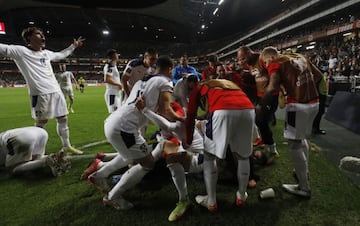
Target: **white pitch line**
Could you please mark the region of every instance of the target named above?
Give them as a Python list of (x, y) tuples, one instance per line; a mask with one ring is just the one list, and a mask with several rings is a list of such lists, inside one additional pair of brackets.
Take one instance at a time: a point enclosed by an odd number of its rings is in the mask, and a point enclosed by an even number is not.
[(103, 141), (99, 141), (87, 144), (77, 148), (78, 149), (80, 150), (85, 149), (91, 147), (98, 146), (96, 145), (105, 144), (109, 142), (106, 140), (101, 140)]
[[(71, 160), (88, 159), (93, 159), (98, 155), (96, 154), (86, 154), (84, 155), (68, 155), (67, 158), (69, 158)], [(104, 160), (106, 160), (106, 161), (111, 159), (115, 157), (118, 153), (104, 153), (105, 155)]]
[[(97, 152), (96, 154), (92, 154), (76, 155), (68, 155), (68, 157), (70, 160), (85, 159), (91, 159), (96, 157), (97, 156)], [(98, 141), (83, 145), (83, 146), (76, 148), (80, 150), (81, 150), (99, 145), (108, 143), (108, 141), (106, 140), (101, 140), (103, 141)], [(116, 153), (104, 153), (105, 155), (104, 160), (109, 160), (113, 158), (118, 154)]]

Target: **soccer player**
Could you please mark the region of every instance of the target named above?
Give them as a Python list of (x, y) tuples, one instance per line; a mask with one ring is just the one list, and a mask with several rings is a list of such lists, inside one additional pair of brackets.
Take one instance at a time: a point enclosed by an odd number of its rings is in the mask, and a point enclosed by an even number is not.
[(182, 55), (180, 59), (180, 64), (175, 67), (174, 66), (173, 75), (173, 83), (175, 86), (177, 82), (182, 78), (188, 74), (195, 74), (199, 79), (200, 81), (201, 77), (201, 74), (197, 72), (195, 68), (189, 65), (188, 64), (188, 59), (186, 55)]
[(260, 58), (264, 63), (270, 77), (269, 85), (266, 88), (260, 107), (265, 108), (272, 104), (273, 94), (274, 90), (278, 89), (282, 85), (286, 89), (287, 95), (287, 99), (285, 123), (284, 136), (288, 141), (288, 146), (294, 165), (295, 170), (299, 183), (297, 184), (283, 184), (282, 187), (288, 192), (302, 197), (309, 198), (311, 197), (310, 187), (308, 175), (309, 151), (309, 146), (306, 139), (307, 135), (311, 133), (312, 125), (313, 120), (317, 114), (319, 103), (317, 88), (316, 83), (320, 81), (322, 77), (322, 73), (307, 59), (303, 55), (297, 54), (289, 54), (285, 55), (279, 54), (276, 48), (272, 47), (265, 47), (261, 53)]
[(60, 60), (65, 58), (71, 54), (76, 48), (82, 46), (84, 40), (81, 36), (77, 39), (74, 39), (72, 44), (67, 48), (59, 52), (55, 52), (45, 49), (45, 36), (40, 28), (30, 27), (23, 30), (22, 36), (27, 45), (27, 46), (0, 44), (0, 55), (12, 58), (15, 62), (20, 71), (26, 80), (30, 95), (32, 116), (35, 120), (35, 125), (42, 128), (46, 126), (48, 119), (56, 118), (57, 122), (57, 132), (62, 141), (64, 151), (68, 153), (77, 154), (83, 154), (83, 152), (72, 147), (70, 143), (69, 134), (68, 120), (67, 118), (68, 112), (65, 98), (56, 79), (51, 65), (51, 61)]
[(152, 48), (148, 48), (145, 52), (143, 57), (137, 58), (129, 61), (125, 68), (123, 75), (121, 77), (121, 81), (126, 97), (128, 97), (132, 88), (137, 81), (142, 79), (145, 75), (152, 74), (153, 74), (155, 70), (154, 66), (158, 58), (158, 55), (156, 50)]
[(68, 108), (68, 110), (72, 113), (74, 113), (74, 111), (72, 107), (73, 105), (74, 99), (74, 95), (73, 90), (72, 83), (74, 83), (76, 88), (78, 87), (78, 84), (72, 72), (66, 70), (66, 64), (61, 64), (59, 65), (60, 69), (60, 72), (56, 74), (57, 79), (61, 89), (66, 99), (67, 95), (69, 97), (69, 101), (70, 101)]
[(193, 90), (190, 95), (186, 122), (186, 137), (182, 144), (186, 146), (192, 144), (195, 119), (197, 115), (197, 109), (200, 105), (208, 113), (204, 141), (204, 161), (203, 165), (204, 171), (204, 177), (207, 194), (204, 196), (200, 195), (196, 196), (196, 202), (205, 207), (212, 212), (217, 211), (216, 189), (218, 174), (216, 158), (225, 159), (228, 145), (229, 146), (238, 165), (237, 171), (238, 185), (238, 189), (236, 193), (236, 206), (244, 206), (248, 195), (246, 191), (249, 178), (249, 158), (252, 153), (252, 133), (255, 115), (254, 106), (243, 91), (235, 84), (231, 81), (220, 79), (213, 79), (200, 82)]
[(80, 92), (83, 93), (84, 91), (86, 81), (85, 80), (83, 77), (80, 77), (78, 81)]
[[(173, 65), (172, 60), (167, 56), (163, 56), (158, 58), (156, 71), (154, 75), (150, 75), (137, 82), (132, 89), (124, 105), (110, 115), (105, 121), (104, 128), (107, 139), (119, 154), (113, 159), (96, 172), (90, 175), (87, 179), (102, 191), (107, 193), (103, 200), (103, 204), (112, 206), (116, 209), (130, 209), (134, 205), (123, 198), (125, 192), (139, 183), (142, 179), (154, 166), (155, 162), (153, 157), (143, 136), (141, 135), (140, 130), (147, 125), (148, 120), (135, 106), (137, 98), (141, 96), (149, 97), (146, 103), (146, 107), (152, 111), (156, 111), (166, 118), (179, 121), (184, 119), (176, 114), (172, 109), (170, 105), (173, 86), (171, 81)], [(119, 181), (110, 191), (105, 179), (112, 173), (120, 167), (126, 166), (128, 162), (132, 162), (136, 164), (126, 171)]]
[(106, 83), (105, 100), (107, 107), (109, 113), (111, 113), (118, 109), (120, 105), (120, 92), (122, 88), (122, 86), (120, 80), (120, 75), (117, 67), (117, 63), (119, 58), (117, 51), (113, 49), (109, 49), (107, 53), (107, 56), (109, 60), (107, 64), (105, 65), (103, 69), (104, 75), (104, 82)]
[(14, 176), (21, 175), (29, 171), (41, 168), (50, 168), (52, 173), (55, 177), (63, 173), (70, 168), (70, 162), (66, 159), (64, 157), (63, 153), (53, 153), (45, 157), (44, 158), (46, 144), (48, 139), (48, 133), (44, 129), (37, 127), (25, 127), (8, 130), (0, 133), (0, 166), (5, 166), (9, 173)]
[(188, 74), (186, 75), (180, 79), (178, 81), (175, 85), (174, 88), (173, 96), (175, 101), (179, 103), (183, 108), (186, 114), (188, 102), (188, 98), (191, 91), (196, 85), (199, 80), (198, 76), (195, 74)]
[[(152, 152), (152, 154), (156, 160), (160, 158), (161, 155), (166, 158), (167, 166), (172, 176), (172, 179), (177, 190), (178, 191), (179, 199), (175, 209), (171, 212), (168, 218), (169, 222), (179, 220), (192, 205), (190, 198), (189, 200), (185, 173), (200, 173), (203, 169), (203, 153), (204, 149), (203, 138), (203, 128), (205, 124), (204, 121), (198, 121), (194, 130), (193, 138), (193, 142), (186, 150), (182, 147), (181, 142), (185, 137), (185, 128), (183, 122), (170, 122), (166, 119), (145, 107), (145, 102), (144, 98), (137, 98), (136, 107), (143, 112), (146, 117), (160, 127), (162, 136), (159, 140), (159, 142)], [(174, 111), (180, 116), (184, 116), (185, 114), (181, 105), (176, 102), (172, 102), (171, 105)]]
[[(278, 103), (278, 90), (275, 90), (273, 94), (275, 96), (272, 99), (273, 102), (266, 108), (256, 108), (256, 116), (255, 121), (256, 125), (260, 132), (262, 140), (265, 145), (265, 153), (263, 153), (267, 155), (268, 164), (271, 164), (275, 158), (279, 156), (276, 148), (276, 144), (273, 138), (273, 134), (269, 125), (269, 123), (277, 109)], [(256, 85), (258, 100), (257, 102), (261, 101), (264, 94), (265, 89), (269, 82), (269, 77), (260, 60), (259, 59), (260, 54), (251, 50), (248, 46), (243, 46), (239, 48), (237, 55), (238, 60), (241, 64), (249, 66), (250, 73), (255, 77)]]

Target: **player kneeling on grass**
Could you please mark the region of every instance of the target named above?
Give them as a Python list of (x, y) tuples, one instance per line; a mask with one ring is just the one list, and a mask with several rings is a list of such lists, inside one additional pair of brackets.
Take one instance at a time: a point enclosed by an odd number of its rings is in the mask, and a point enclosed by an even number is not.
[(55, 177), (67, 171), (71, 165), (69, 161), (64, 158), (64, 152), (54, 153), (44, 157), (45, 152), (45, 148), (48, 138), (48, 133), (44, 129), (37, 127), (24, 127), (8, 130), (0, 133), (0, 166), (4, 166), (9, 171), (10, 175), (15, 176), (20, 175), (33, 170), (43, 168), (50, 168), (52, 173)]

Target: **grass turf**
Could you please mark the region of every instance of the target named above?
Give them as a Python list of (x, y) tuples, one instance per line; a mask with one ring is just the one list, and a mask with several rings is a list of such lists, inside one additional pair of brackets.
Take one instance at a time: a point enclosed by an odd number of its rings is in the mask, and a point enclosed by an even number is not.
[[(282, 134), (283, 123), (279, 121), (273, 129), (280, 156), (272, 166), (257, 168), (256, 173), (261, 176), (256, 189), (249, 189), (248, 205), (244, 208), (236, 208), (234, 202), (236, 187), (236, 182), (224, 174), (220, 174), (217, 191), (219, 209), (217, 213), (212, 214), (202, 207), (196, 205), (179, 221), (170, 224), (177, 225), (352, 225), (360, 225), (360, 196), (359, 187), (353, 183), (336, 167), (327, 161), (321, 152), (310, 151), (310, 174), (312, 190), (312, 199), (304, 200), (286, 193), (281, 188), (281, 183), (293, 183), (292, 172), (293, 167), (287, 150), (287, 146)], [(0, 172), (0, 225), (169, 225), (167, 218), (177, 202), (177, 193), (167, 170), (161, 162), (153, 172), (146, 176), (140, 184), (126, 193), (126, 198), (135, 204), (135, 208), (128, 211), (117, 211), (111, 208), (107, 208), (101, 205), (102, 194), (85, 181), (79, 181), (79, 177), (91, 159), (78, 159), (73, 161), (71, 171), (57, 178), (52, 178), (48, 173), (40, 171), (31, 173), (25, 177), (9, 178), (4, 172)], [(69, 122), (72, 145), (79, 147), (92, 142), (104, 140), (103, 122), (107, 115), (106, 107), (103, 99), (104, 87), (86, 87), (84, 94), (75, 91), (74, 114), (69, 114)], [(34, 122), (30, 115), (30, 104), (26, 88), (0, 89), (0, 102), (2, 107), (0, 113), (0, 131), (18, 127), (31, 126)], [(49, 137), (47, 148), (47, 153), (58, 151), (61, 147), (61, 143), (56, 133), (56, 127), (55, 120), (50, 120), (47, 126)], [(203, 181), (197, 177), (188, 175), (188, 188), (191, 199), (198, 194), (205, 194), (205, 189)], [(259, 192), (269, 187), (274, 187), (277, 197), (267, 200), (260, 200), (258, 196)], [(112, 148), (108, 143), (83, 150), (87, 154), (99, 152), (113, 152)], [(155, 128), (151, 127), (149, 134)]]

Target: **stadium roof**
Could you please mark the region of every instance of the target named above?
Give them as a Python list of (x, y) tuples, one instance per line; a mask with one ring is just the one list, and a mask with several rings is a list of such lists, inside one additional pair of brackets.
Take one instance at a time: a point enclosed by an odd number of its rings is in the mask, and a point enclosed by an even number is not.
[(19, 36), (23, 28), (33, 25), (42, 28), (48, 35), (59, 37), (84, 35), (87, 39), (104, 39), (104, 36), (111, 37), (119, 41), (134, 40), (147, 40), (170, 41), (185, 43), (194, 43), (215, 40), (238, 33), (242, 33), (263, 22), (285, 11), (290, 10), (306, 0), (121, 0), (117, 1), (103, 0), (99, 1), (81, 0), (0, 0), (0, 21), (5, 22), (7, 33)]

